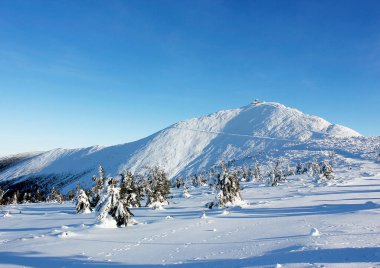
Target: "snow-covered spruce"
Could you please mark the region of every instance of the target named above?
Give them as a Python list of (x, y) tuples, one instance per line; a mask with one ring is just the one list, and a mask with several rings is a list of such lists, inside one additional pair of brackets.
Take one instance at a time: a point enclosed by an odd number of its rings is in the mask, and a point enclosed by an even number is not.
[(268, 180), (267, 181), (267, 185), (270, 186), (277, 186), (279, 182), (283, 182), (287, 180), (283, 171), (280, 167), (280, 160), (276, 160), (270, 171)]
[(170, 193), (170, 183), (167, 178), (167, 174), (163, 170), (156, 166), (149, 169), (148, 179), (146, 187), (146, 191), (147, 201), (146, 206), (155, 209), (162, 209), (163, 206), (168, 205), (167, 197)]
[(317, 178), (317, 182), (319, 182), (330, 181), (334, 179), (333, 169), (330, 163), (326, 160), (322, 162), (321, 169), (321, 173)]
[(216, 207), (226, 207), (241, 206), (245, 204), (241, 197), (240, 190), (239, 180), (237, 175), (229, 170), (226, 165), (223, 164), (221, 167), (221, 172), (216, 174), (215, 181), (215, 187), (216, 193), (215, 200), (206, 204), (209, 209)]
[(294, 168), (292, 168), (288, 163), (287, 168), (287, 176), (292, 176), (296, 175), (296, 170), (295, 172)]
[(184, 186), (184, 180), (179, 178), (177, 178), (175, 182), (175, 186), (178, 190), (181, 186)]
[(104, 170), (102, 166), (100, 164), (98, 169), (99, 175), (99, 177), (98, 177), (94, 175), (92, 178), (92, 179), (95, 183), (95, 184), (91, 189), (91, 191), (89, 199), (91, 206), (92, 207), (96, 207), (100, 199), (100, 197), (105, 188), (105, 179), (106, 181)]
[(18, 198), (19, 194), (16, 190), (16, 192), (14, 192), (11, 202), (12, 205), (14, 205), (18, 204)]
[(52, 202), (62, 203), (63, 201), (63, 196), (59, 191), (59, 190), (54, 187), (53, 186), (51, 193), (49, 197), (49, 201)]
[(243, 167), (235, 168), (235, 173), (238, 178), (239, 181), (245, 182), (250, 180), (250, 176), (249, 171), (245, 165), (241, 166)]
[(313, 165), (310, 161), (307, 165), (307, 174), (311, 179), (314, 175), (314, 172)]
[(260, 165), (257, 163), (255, 166), (253, 173), (253, 175), (255, 182), (260, 183), (263, 181), (263, 177), (261, 171)]
[(80, 189), (78, 194), (76, 198), (76, 204), (75, 202), (76, 207), (76, 211), (78, 214), (85, 213), (90, 213), (91, 211), (90, 203), (88, 198), (84, 190), (82, 189)]
[(321, 168), (319, 163), (317, 159), (315, 158), (314, 157), (313, 162), (312, 166), (313, 164), (313, 169), (314, 173), (313, 176), (315, 176), (315, 174), (321, 174)]
[(6, 192), (5, 193), (5, 189), (4, 191), (0, 185), (0, 205), (2, 205), (4, 203), (3, 198)]
[(123, 202), (125, 204), (129, 207), (141, 207), (141, 202), (143, 198), (143, 187), (142, 185), (138, 185), (135, 181), (134, 175), (129, 171), (127, 170), (123, 170), (121, 174), (120, 191), (120, 198)]
[(106, 189), (100, 197), (96, 210), (97, 218), (101, 225), (103, 224), (107, 225), (110, 221), (115, 223), (117, 227), (125, 226), (129, 223), (133, 223), (132, 219), (133, 213), (129, 209), (126, 203), (123, 203), (123, 200), (120, 199), (120, 186), (119, 188), (118, 183), (114, 178), (109, 178), (107, 184)]
[(299, 175), (303, 174), (308, 170), (304, 167), (303, 163), (299, 162), (296, 167), (296, 174)]

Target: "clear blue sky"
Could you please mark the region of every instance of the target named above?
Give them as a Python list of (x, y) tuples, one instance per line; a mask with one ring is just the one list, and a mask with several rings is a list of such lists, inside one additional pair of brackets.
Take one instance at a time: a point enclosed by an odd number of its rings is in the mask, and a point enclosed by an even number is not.
[(280, 102), (310, 114), (318, 115), (332, 122), (348, 126), (366, 135), (380, 135), (380, 1), (321, 0), (289, 1), (240, 1), (236, 0), (222, 1), (151, 0), (121, 1), (70, 1), (2, 0), (0, 7), (0, 155), (59, 147), (70, 148), (99, 144), (106, 145), (128, 142), (144, 137), (177, 121), (229, 108), (236, 108), (247, 104), (254, 98)]

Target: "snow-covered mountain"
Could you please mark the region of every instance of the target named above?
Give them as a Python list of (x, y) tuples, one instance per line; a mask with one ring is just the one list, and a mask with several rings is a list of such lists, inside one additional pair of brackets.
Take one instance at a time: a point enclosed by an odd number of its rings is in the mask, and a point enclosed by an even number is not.
[(90, 183), (92, 175), (97, 173), (98, 164), (102, 164), (109, 175), (116, 175), (125, 167), (130, 169), (134, 172), (139, 172), (150, 166), (159, 165), (167, 171), (170, 177), (195, 173), (208, 168), (219, 161), (250, 161), (255, 158), (271, 155), (282, 156), (303, 152), (327, 150), (334, 150), (338, 153), (370, 158), (375, 154), (373, 150), (373, 143), (380, 143), (377, 138), (366, 138), (350, 128), (333, 124), (319, 117), (305, 114), (297, 110), (278, 103), (265, 102), (257, 104), (253, 104), (236, 109), (220, 111), (212, 114), (179, 122), (143, 139), (129, 143), (107, 147), (96, 146), (77, 149), (57, 149), (25, 157), (0, 170), (0, 182), (18, 182), (30, 179), (44, 182), (63, 188), (72, 187), (79, 180), (85, 185)]

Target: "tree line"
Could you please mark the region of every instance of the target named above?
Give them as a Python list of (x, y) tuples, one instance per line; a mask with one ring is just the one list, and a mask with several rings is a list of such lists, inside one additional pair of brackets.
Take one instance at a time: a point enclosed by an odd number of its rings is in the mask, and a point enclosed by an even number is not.
[(306, 174), (317, 182), (334, 180), (332, 161), (325, 160), (321, 161), (314, 160), (305, 164), (300, 162), (295, 167), (285, 166), (280, 159), (274, 159), (268, 167), (256, 162), (252, 167), (241, 166), (235, 167), (224, 163), (214, 166), (207, 172), (185, 178), (176, 178), (171, 184), (165, 171), (157, 166), (148, 169), (145, 175), (136, 175), (125, 169), (116, 177), (106, 176), (103, 167), (99, 164), (98, 175), (92, 177), (93, 187), (84, 190), (78, 182), (76, 189), (69, 191), (65, 196), (53, 187), (48, 195), (34, 186), (35, 191), (21, 193), (18, 189), (9, 194), (9, 190), (5, 190), (0, 187), (0, 205), (39, 202), (54, 202), (61, 203), (67, 200), (73, 200), (75, 204), (77, 213), (86, 213), (94, 211), (99, 222), (114, 221), (118, 227), (125, 226), (129, 223), (134, 224), (132, 209), (144, 206), (154, 209), (159, 209), (168, 204), (171, 192), (170, 187), (183, 188), (183, 197), (187, 198), (191, 196), (189, 191), (190, 187), (209, 187), (215, 194), (214, 200), (205, 204), (208, 209), (238, 206), (245, 204), (241, 195), (241, 182), (263, 183), (268, 186), (273, 187), (286, 182), (288, 176)]

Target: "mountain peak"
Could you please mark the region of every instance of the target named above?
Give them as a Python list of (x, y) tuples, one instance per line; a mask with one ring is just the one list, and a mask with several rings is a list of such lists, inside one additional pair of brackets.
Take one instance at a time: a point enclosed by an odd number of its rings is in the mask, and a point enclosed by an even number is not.
[(147, 167), (158, 165), (165, 169), (171, 177), (181, 174), (192, 174), (208, 168), (221, 160), (242, 159), (263, 152), (279, 151), (285, 154), (288, 147), (296, 144), (300, 145), (332, 137), (337, 138), (360, 136), (356, 131), (343, 126), (333, 124), (317, 116), (307, 115), (296, 109), (287, 107), (282, 104), (274, 102), (255, 102), (241, 108), (219, 111), (208, 115), (179, 122), (143, 139), (130, 143), (106, 147), (97, 146), (72, 150), (58, 149), (35, 155), (16, 163), (0, 172), (0, 181), (15, 179), (16, 181), (31, 178), (42, 178), (41, 182), (50, 178), (62, 177), (67, 184), (68, 189), (79, 179), (83, 185), (91, 183), (89, 179), (96, 171), (99, 164), (103, 165), (108, 175), (117, 175), (123, 168), (127, 168), (134, 172), (141, 172)]
[(191, 129), (195, 131), (213, 132), (225, 135), (229, 134), (250, 136), (257, 138), (263, 138), (280, 139), (292, 141), (304, 141), (313, 138), (321, 138), (327, 136), (342, 137), (350, 137), (361, 136), (358, 132), (343, 126), (332, 124), (324, 119), (317, 116), (305, 114), (298, 110), (276, 102), (261, 102), (257, 101), (237, 109), (227, 110), (220, 111), (209, 115), (184, 121), (174, 125), (174, 127), (184, 129)]

